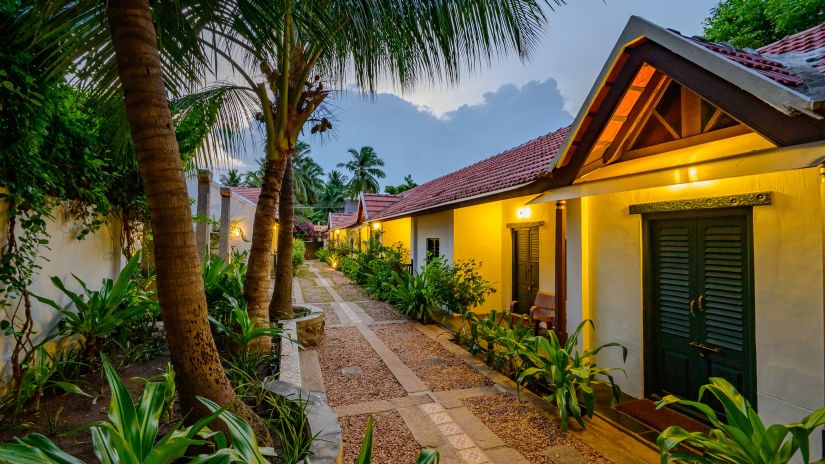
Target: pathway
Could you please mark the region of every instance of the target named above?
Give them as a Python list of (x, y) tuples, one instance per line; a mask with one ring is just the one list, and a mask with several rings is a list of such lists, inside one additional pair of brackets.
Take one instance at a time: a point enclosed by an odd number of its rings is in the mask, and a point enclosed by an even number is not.
[(658, 462), (657, 453), (598, 418), (589, 421), (587, 429), (562, 434), (553, 413), (541, 399), (526, 391), (518, 399), (514, 382), (491, 369), (450, 340), (450, 334), (438, 326), (419, 324), (400, 315), (388, 304), (371, 299), (340, 273), (316, 261), (310, 261), (308, 273), (296, 278), (295, 299), (321, 307), (327, 316), (326, 337), (320, 346), (299, 353), (301, 383), (304, 389), (324, 395), (339, 417), (345, 444), (345, 462), (353, 462), (369, 415), (375, 420), (373, 463), (413, 463), (421, 447), (438, 448), (444, 464), (484, 463), (507, 464), (536, 463), (621, 463)]

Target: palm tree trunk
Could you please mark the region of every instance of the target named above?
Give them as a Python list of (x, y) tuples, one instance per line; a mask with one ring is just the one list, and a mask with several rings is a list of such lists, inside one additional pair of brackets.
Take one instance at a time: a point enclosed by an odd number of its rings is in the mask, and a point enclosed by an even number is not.
[[(263, 178), (263, 182), (254, 218), (252, 240), (247, 271), (244, 284), (244, 294), (248, 304), (248, 312), (251, 318), (262, 323), (269, 322), (269, 300), (270, 296), (269, 287), (271, 275), (274, 230), (276, 223), (276, 214), (285, 170), (288, 158), (288, 153), (279, 153), (276, 159), (267, 159)], [(255, 348), (265, 351), (270, 349), (271, 341), (268, 337), (261, 337), (255, 341)]]
[[(210, 330), (200, 262), (197, 256), (191, 213), (184, 175), (163, 79), (155, 29), (148, 0), (109, 0), (107, 14), (124, 95), (126, 113), (151, 213), (151, 222), (154, 236), (157, 291), (171, 357), (176, 373), (176, 382), (182, 409), (193, 413), (186, 416), (190, 422), (210, 413), (195, 397), (202, 396), (224, 405), (250, 422), (262, 444), (272, 443), (272, 439), (265, 424), (252, 410), (237, 398), (226, 376)], [(210, 424), (217, 428), (225, 427), (221, 422)]]
[(287, 162), (280, 194), (279, 207), (279, 228), (277, 250), (276, 276), (269, 308), (270, 317), (275, 320), (282, 319), (289, 319), (293, 317), (292, 286), (293, 227), (294, 203), (294, 192), (293, 169), (291, 162)]

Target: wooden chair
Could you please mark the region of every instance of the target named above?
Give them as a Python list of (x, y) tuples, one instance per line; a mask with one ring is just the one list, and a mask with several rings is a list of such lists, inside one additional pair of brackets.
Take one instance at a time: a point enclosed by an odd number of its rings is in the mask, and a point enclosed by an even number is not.
[(543, 291), (538, 291), (533, 306), (530, 308), (529, 315), (531, 323), (534, 324), (534, 333), (539, 336), (540, 323), (545, 322), (547, 326), (547, 330), (552, 330), (554, 327), (556, 303), (554, 294)]

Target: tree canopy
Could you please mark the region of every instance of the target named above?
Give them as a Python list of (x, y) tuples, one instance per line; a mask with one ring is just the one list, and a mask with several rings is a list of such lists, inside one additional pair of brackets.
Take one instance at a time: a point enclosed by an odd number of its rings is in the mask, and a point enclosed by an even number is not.
[(757, 48), (776, 41), (786, 36), (796, 33), (825, 22), (825, 0), (722, 0), (719, 5), (711, 9), (710, 16), (705, 20), (704, 33), (706, 39), (719, 42), (725, 42), (739, 48)]
[(350, 149), (347, 151), (351, 158), (347, 163), (339, 163), (338, 166), (344, 168), (351, 173), (351, 177), (348, 186), (350, 196), (354, 198), (361, 193), (377, 193), (379, 190), (379, 183), (378, 179), (384, 178), (386, 173), (381, 169), (384, 165), (384, 162), (378, 155), (372, 147), (368, 146), (362, 146), (360, 150)]

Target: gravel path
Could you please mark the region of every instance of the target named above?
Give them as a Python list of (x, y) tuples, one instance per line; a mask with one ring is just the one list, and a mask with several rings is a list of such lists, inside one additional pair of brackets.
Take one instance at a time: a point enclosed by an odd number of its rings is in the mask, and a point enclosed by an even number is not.
[(340, 325), (341, 323), (340, 319), (335, 311), (332, 307), (332, 303), (316, 303), (315, 305), (324, 311), (325, 317), (325, 322), (327, 326), (332, 325)]
[(311, 287), (318, 286), (318, 283), (314, 275), (311, 274), (305, 277), (301, 277), (297, 278), (298, 281), (303, 290), (304, 287)]
[[(372, 464), (401, 464), (414, 463), (421, 449), (397, 411), (392, 410), (377, 413), (372, 415), (374, 420)], [(338, 419), (342, 429), (342, 436), (344, 443), (344, 463), (352, 463), (358, 455), (369, 415), (364, 414), (344, 417)]]
[(321, 265), (320, 272), (321, 276), (330, 280), (333, 285), (347, 285), (352, 282), (344, 275), (341, 272), (332, 270), (325, 266), (326, 265)]
[(305, 286), (301, 283), (301, 288), (304, 299), (305, 302), (310, 304), (319, 303), (328, 303), (334, 301), (332, 296), (324, 287), (315, 285), (311, 286)]
[(356, 328), (350, 327), (326, 328), (324, 340), (317, 349), (329, 404), (333, 406), (359, 403), (382, 399), (400, 398), (408, 395), (377, 354)]
[(395, 310), (393, 306), (385, 302), (370, 300), (365, 300), (357, 303), (372, 319), (377, 321), (396, 320), (404, 320), (406, 318)]
[(554, 464), (553, 460), (542, 454), (543, 450), (551, 446), (564, 445), (574, 449), (587, 459), (587, 463), (611, 463), (600, 454), (572, 436), (562, 434), (558, 422), (550, 418), (526, 402), (522, 402), (512, 395), (501, 394), (499, 395), (487, 395), (464, 399), (461, 402), (477, 417), (509, 446), (517, 450), (532, 463), (541, 464)]
[(426, 384), (433, 391), (455, 390), (489, 385), (493, 385), (492, 381), (447, 350), (438, 343), (420, 332), (413, 323), (406, 323), (372, 327), (373, 332)]
[(368, 300), (369, 298), (363, 290), (359, 286), (355, 285), (340, 285), (334, 287), (338, 294), (346, 301), (359, 301)]

